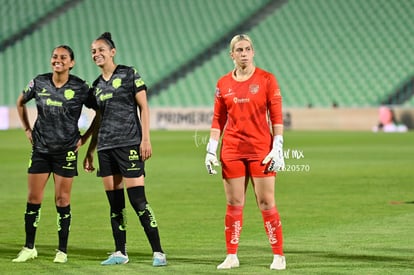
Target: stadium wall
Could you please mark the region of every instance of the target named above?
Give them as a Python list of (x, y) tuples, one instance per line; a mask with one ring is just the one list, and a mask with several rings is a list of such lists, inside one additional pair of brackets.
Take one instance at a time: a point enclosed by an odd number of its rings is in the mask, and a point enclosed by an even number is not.
[[(370, 131), (379, 123), (379, 112), (377, 108), (287, 108), (284, 111), (285, 128), (288, 130), (328, 130), (351, 131)], [(151, 108), (151, 129), (178, 130), (208, 130), (211, 124), (212, 108)], [(7, 129), (20, 128), (21, 124), (17, 113), (16, 108), (0, 107), (0, 129)], [(410, 129), (414, 129), (414, 109), (401, 107), (393, 107), (397, 120), (403, 123)], [(90, 110), (85, 110), (80, 120), (80, 128), (86, 128), (94, 117), (94, 112)], [(36, 111), (35, 107), (27, 107), (32, 126), (36, 116)]]

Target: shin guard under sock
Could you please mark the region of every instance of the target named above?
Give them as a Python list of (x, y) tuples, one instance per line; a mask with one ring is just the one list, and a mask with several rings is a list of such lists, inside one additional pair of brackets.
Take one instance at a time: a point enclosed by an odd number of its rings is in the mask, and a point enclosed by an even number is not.
[(57, 213), (57, 219), (58, 233), (59, 243), (58, 248), (61, 252), (67, 253), (67, 246), (70, 228), (71, 220), (71, 214), (70, 205), (69, 205), (65, 207), (60, 207), (56, 206)]
[(281, 223), (279, 214), (276, 208), (276, 207), (266, 210), (262, 210), (262, 214), (265, 230), (270, 244), (273, 252), (273, 254), (283, 255), (283, 242), (282, 225)]
[(127, 254), (126, 247), (126, 223), (127, 225), (126, 219), (125, 198), (123, 188), (118, 190), (114, 190), (106, 191), (106, 193), (110, 206), (110, 214), (111, 226), (114, 240), (115, 244), (115, 251), (119, 251), (125, 255)]
[(161, 246), (158, 228), (157, 222), (153, 211), (146, 199), (144, 186), (138, 186), (132, 187), (127, 189), (127, 191), (130, 202), (138, 216), (141, 224), (144, 230), (148, 240), (150, 243), (153, 252), (159, 252), (163, 253)]
[(24, 218), (25, 222), (25, 231), (26, 237), (25, 244), (24, 246), (30, 249), (33, 249), (34, 247), (36, 232), (40, 219), (41, 215), (41, 204), (35, 204), (27, 203), (26, 210)]
[(227, 254), (237, 254), (238, 245), (242, 229), (243, 219), (243, 206), (237, 206), (227, 205), (226, 213), (225, 218), (225, 235)]

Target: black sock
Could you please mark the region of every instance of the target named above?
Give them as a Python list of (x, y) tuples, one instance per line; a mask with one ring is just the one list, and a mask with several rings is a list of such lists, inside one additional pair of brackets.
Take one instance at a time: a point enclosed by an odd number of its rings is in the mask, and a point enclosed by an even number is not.
[(128, 188), (127, 191), (130, 202), (138, 216), (141, 224), (144, 230), (149, 241), (153, 252), (159, 252), (163, 253), (161, 246), (160, 241), (159, 233), (157, 223), (153, 211), (148, 203), (146, 199), (145, 194), (144, 186), (138, 186), (136, 187)]
[(26, 237), (25, 244), (24, 246), (30, 249), (34, 249), (36, 231), (38, 224), (40, 220), (41, 212), (41, 204), (35, 204), (27, 203), (25, 215), (24, 217), (25, 221), (25, 229)]
[(118, 190), (114, 190), (106, 191), (107, 196), (110, 206), (110, 210), (111, 224), (113, 236), (115, 244), (115, 251), (120, 251), (125, 255), (127, 254), (126, 249), (126, 227), (125, 198), (123, 188)]
[(58, 230), (59, 244), (58, 249), (63, 252), (67, 254), (67, 246), (70, 228), (71, 220), (71, 216), (70, 205), (69, 205), (65, 207), (60, 207), (56, 206), (57, 212), (57, 222)]

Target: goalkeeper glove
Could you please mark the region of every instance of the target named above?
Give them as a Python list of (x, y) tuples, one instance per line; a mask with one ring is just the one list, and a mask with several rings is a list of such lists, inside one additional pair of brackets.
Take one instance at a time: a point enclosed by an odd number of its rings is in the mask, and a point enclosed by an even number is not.
[(209, 142), (207, 145), (207, 151), (205, 159), (205, 165), (207, 170), (210, 175), (214, 175), (218, 173), (217, 172), (214, 168), (214, 166), (219, 166), (219, 163), (216, 156), (216, 152), (218, 145), (218, 141), (211, 138), (210, 138)]
[(273, 147), (269, 154), (266, 156), (262, 163), (263, 164), (269, 164), (267, 170), (268, 171), (272, 171), (274, 172), (284, 170), (285, 166), (283, 151), (283, 136), (277, 134), (274, 138), (273, 143)]

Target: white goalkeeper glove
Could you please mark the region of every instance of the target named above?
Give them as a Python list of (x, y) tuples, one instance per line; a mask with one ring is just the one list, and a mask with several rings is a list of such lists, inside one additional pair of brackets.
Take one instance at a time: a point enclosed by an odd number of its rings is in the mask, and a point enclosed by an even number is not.
[(214, 175), (218, 173), (217, 172), (214, 168), (214, 166), (219, 166), (219, 163), (216, 156), (216, 153), (218, 145), (218, 141), (211, 138), (210, 137), (209, 142), (207, 145), (207, 151), (205, 159), (205, 165), (207, 170), (210, 175)]
[(276, 135), (273, 140), (273, 147), (269, 154), (266, 156), (262, 163), (263, 164), (268, 164), (267, 171), (271, 171), (275, 172), (279, 171), (284, 170), (285, 166), (283, 151), (283, 136), (279, 135)]

